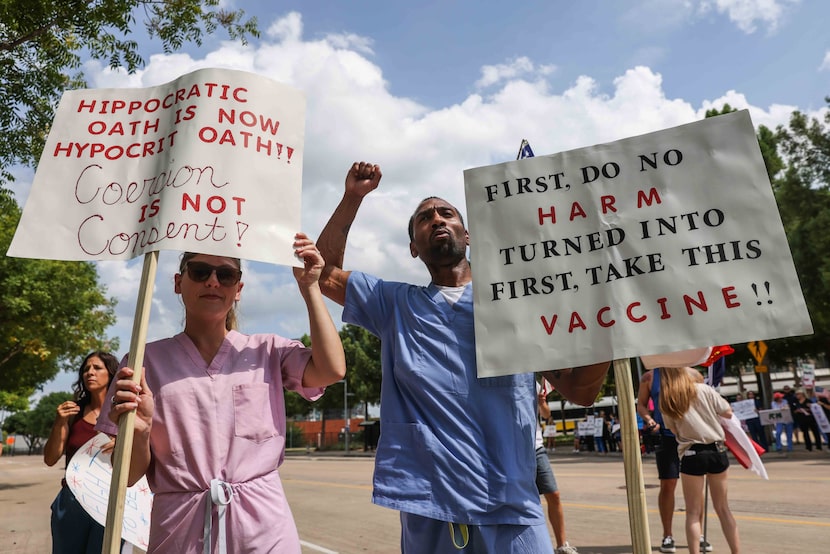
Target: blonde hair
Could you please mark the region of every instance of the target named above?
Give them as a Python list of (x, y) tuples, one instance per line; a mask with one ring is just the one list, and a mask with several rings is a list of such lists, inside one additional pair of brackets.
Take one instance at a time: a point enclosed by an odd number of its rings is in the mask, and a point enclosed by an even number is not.
[[(226, 316), (225, 325), (226, 330), (238, 330), (238, 318), (236, 310), (236, 301), (232, 306)], [(179, 270), (179, 274), (184, 274), (186, 268), (187, 262), (200, 253), (193, 252), (184, 252), (181, 256)], [(241, 259), (237, 258), (229, 257), (236, 264), (237, 268), (241, 270)]]
[(659, 368), (660, 375), (659, 398), (659, 406), (661, 413), (666, 415), (676, 420), (680, 420), (689, 409), (692, 402), (697, 398), (697, 390), (695, 381), (688, 372), (687, 368)]

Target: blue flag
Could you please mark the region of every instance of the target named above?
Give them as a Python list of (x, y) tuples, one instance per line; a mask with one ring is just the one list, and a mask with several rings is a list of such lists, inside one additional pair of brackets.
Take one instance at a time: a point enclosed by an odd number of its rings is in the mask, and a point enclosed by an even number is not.
[(532, 157), (534, 157), (534, 154), (527, 140), (523, 139), (519, 149), (519, 153), (516, 159), (522, 159)]
[(726, 370), (726, 361), (725, 357), (721, 357), (712, 364), (709, 368), (709, 373), (707, 378), (705, 379), (706, 383), (713, 387), (717, 387), (722, 383)]

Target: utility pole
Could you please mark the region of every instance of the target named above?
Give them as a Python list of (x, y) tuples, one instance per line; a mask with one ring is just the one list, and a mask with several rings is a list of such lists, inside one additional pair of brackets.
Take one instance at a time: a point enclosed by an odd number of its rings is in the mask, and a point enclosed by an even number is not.
[(347, 380), (344, 378), (342, 381), (344, 385), (344, 419), (345, 427), (344, 432), (345, 450), (345, 454), (347, 457), (350, 453), (350, 425), (348, 407), (348, 397)]

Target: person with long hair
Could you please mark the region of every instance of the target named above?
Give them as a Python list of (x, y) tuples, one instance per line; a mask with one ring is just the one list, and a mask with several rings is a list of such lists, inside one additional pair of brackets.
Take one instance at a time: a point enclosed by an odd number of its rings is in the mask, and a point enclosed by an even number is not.
[[(94, 351), (87, 355), (79, 367), (77, 380), (73, 386), (74, 399), (60, 403), (56, 410), (56, 417), (44, 449), (44, 462), (49, 466), (53, 466), (64, 456), (67, 466), (73, 456), (82, 446), (96, 435), (95, 427), (110, 383), (118, 368), (118, 359), (108, 352)], [(62, 479), (61, 488), (51, 507), (52, 553), (57, 554), (98, 553), (102, 550), (104, 528), (85, 511)], [(112, 450), (111, 445), (106, 450)]]
[(690, 554), (698, 553), (700, 548), (698, 540), (701, 535), (701, 518), (703, 511), (704, 488), (707, 475), (713, 506), (720, 521), (721, 527), (732, 554), (740, 553), (740, 543), (736, 520), (729, 509), (727, 497), (727, 471), (729, 464), (725, 442), (725, 434), (719, 418), (731, 418), (732, 412), (729, 403), (710, 386), (695, 381), (686, 368), (659, 368), (660, 380), (659, 406), (665, 425), (675, 434), (680, 462), (680, 476), (686, 511), (686, 536)]
[(154, 494), (147, 553), (189, 554), (221, 552), (273, 552), (301, 554), (300, 538), (283, 489), (278, 469), (284, 459), (286, 423), (284, 389), (295, 391), (310, 401), (319, 398), (327, 385), (343, 379), (346, 370), (345, 357), (339, 335), (324, 301), (318, 281), (324, 262), (314, 243), (299, 232), (294, 239), (295, 254), (303, 261), (303, 267), (292, 269), (309, 317), (311, 346), (273, 334), (246, 335), (236, 330), (236, 305), (243, 289), (241, 259), (191, 252), (183, 253), (173, 287), (181, 297), (185, 312), (184, 330), (178, 335), (146, 344), (140, 383), (133, 382), (133, 368), (121, 367), (109, 395), (108, 419), (103, 418), (98, 428), (112, 435), (117, 434), (116, 421), (125, 413), (136, 410), (128, 483), (133, 484), (144, 474)]

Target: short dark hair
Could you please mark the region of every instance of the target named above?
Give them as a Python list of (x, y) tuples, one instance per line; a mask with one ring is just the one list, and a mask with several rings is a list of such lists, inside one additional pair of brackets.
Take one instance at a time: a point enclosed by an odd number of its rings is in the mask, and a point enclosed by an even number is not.
[[(436, 196), (430, 196), (421, 200), (418, 204), (419, 207), (424, 203), (430, 200), (440, 200), (446, 202), (455, 212), (458, 216), (463, 226), (466, 228), (463, 216), (459, 210), (453, 205), (444, 199)], [(417, 206), (415, 211), (409, 219), (408, 228), (408, 232), (410, 241), (414, 241), (414, 219), (417, 212)]]

